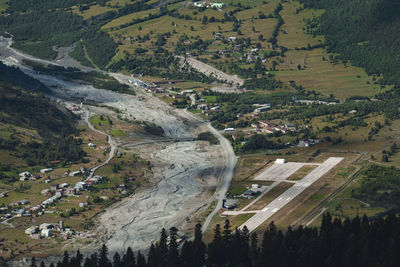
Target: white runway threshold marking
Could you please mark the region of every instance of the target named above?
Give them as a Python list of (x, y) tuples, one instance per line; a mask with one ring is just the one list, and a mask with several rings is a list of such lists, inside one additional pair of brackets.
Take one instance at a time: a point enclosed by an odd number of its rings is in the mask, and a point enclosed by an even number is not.
[(308, 187), (328, 172), (344, 159), (343, 157), (330, 157), (324, 162), (312, 171), (302, 179), (280, 195), (279, 197), (271, 202), (267, 205), (260, 211), (239, 227), (240, 230), (245, 226), (250, 230), (248, 231), (253, 231), (260, 225), (268, 219), (297, 196), (301, 193)]

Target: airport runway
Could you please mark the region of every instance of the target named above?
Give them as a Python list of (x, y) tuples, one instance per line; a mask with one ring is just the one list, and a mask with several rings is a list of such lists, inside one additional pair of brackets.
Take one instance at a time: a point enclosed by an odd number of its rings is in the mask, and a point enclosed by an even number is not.
[[(324, 162), (295, 184), (266, 206), (246, 222), (241, 225), (238, 229), (242, 229), (245, 225), (249, 230), (249, 231), (253, 231), (260, 225), (272, 216), (279, 210), (301, 193), (308, 187), (333, 168), (344, 159), (341, 157), (331, 157)], [(289, 164), (287, 163), (282, 165)]]
[(305, 165), (305, 163), (291, 162), (287, 162), (289, 163), (279, 164), (274, 164), (263, 172), (254, 178), (253, 180), (270, 181), (278, 181), (287, 179), (289, 177), (299, 169), (303, 166)]

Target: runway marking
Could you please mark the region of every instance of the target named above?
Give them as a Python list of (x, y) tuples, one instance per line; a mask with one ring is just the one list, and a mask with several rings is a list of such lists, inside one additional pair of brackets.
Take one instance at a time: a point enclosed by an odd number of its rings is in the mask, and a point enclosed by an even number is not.
[(260, 225), (296, 197), (300, 194), (316, 181), (323, 176), (333, 168), (345, 158), (339, 157), (331, 157), (317, 167), (308, 174), (300, 181), (296, 183), (291, 187), (280, 195), (279, 197), (268, 204), (263, 209), (240, 226), (239, 229), (243, 229), (244, 226), (246, 226), (250, 232), (253, 231)]

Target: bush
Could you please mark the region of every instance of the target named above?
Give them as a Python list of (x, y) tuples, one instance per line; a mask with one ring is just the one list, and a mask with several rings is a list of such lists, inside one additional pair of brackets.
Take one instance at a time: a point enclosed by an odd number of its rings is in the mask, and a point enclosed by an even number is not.
[(200, 140), (207, 141), (211, 144), (219, 144), (219, 140), (210, 132), (203, 132), (198, 135), (197, 140)]

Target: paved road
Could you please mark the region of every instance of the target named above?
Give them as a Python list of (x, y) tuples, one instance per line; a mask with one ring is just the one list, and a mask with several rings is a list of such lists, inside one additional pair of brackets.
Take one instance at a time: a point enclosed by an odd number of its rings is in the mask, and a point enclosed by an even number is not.
[(256, 214), (246, 222), (241, 225), (238, 229), (242, 229), (245, 225), (249, 230), (249, 231), (253, 231), (260, 225), (272, 216), (279, 210), (287, 204), (306, 189), (312, 184), (343, 160), (343, 157), (331, 157), (324, 162), (319, 166), (312, 171), (301, 180), (295, 184), (290, 188), (283, 193), (277, 198), (267, 205), (261, 211)]
[(226, 163), (222, 171), (221, 175), (221, 183), (219, 187), (215, 192), (215, 197), (217, 201), (217, 204), (214, 210), (208, 215), (203, 223), (202, 230), (204, 233), (207, 229), (212, 219), (222, 207), (223, 201), (226, 197), (226, 194), (229, 188), (232, 181), (237, 160), (236, 156), (230, 143), (221, 133), (211, 126), (211, 124), (197, 117), (186, 110), (184, 110), (184, 113), (196, 120), (200, 122), (206, 123), (209, 129), (218, 139), (220, 143), (222, 149), (223, 157), (223, 161)]
[(90, 111), (85, 109), (85, 115), (84, 119), (90, 129), (96, 132), (107, 136), (107, 141), (110, 146), (110, 152), (108, 157), (104, 162), (99, 165), (92, 168), (90, 173), (87, 177), (85, 181), (89, 179), (94, 175), (95, 171), (109, 163), (113, 158), (116, 150), (117, 148), (117, 146), (111, 137), (111, 136), (103, 132), (98, 130), (91, 124), (89, 120), (90, 118)]

